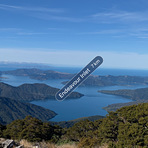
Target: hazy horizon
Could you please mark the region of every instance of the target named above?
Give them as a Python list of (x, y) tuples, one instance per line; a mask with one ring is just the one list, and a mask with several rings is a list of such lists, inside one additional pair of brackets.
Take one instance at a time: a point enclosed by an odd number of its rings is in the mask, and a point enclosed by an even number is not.
[[(49, 68), (50, 71), (50, 68), (76, 68), (81, 69), (85, 67), (83, 66), (77, 66), (75, 65), (71, 66), (63, 65), (52, 64), (46, 63), (42, 63), (26, 62), (18, 62), (4, 61), (0, 61), (0, 67), (6, 68), (5, 67), (9, 68), (7, 67), (14, 68), (19, 68), (17, 69), (22, 68), (30, 68), (28, 69), (33, 68), (40, 69), (41, 67), (43, 68), (47, 68), (45, 69)], [(97, 69), (103, 70), (101, 69), (107, 70), (111, 69), (112, 70), (137, 70), (148, 71), (148, 69), (143, 69), (127, 68), (116, 68), (104, 67), (100, 67), (95, 70), (99, 70)]]

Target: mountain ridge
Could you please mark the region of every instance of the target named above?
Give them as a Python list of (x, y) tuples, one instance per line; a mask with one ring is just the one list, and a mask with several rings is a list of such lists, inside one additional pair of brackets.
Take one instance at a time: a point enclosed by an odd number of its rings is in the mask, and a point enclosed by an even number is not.
[[(49, 99), (51, 100), (55, 99), (55, 95), (56, 93), (59, 89), (52, 87), (42, 83), (27, 84), (23, 84), (17, 87), (12, 86), (2, 82), (0, 82), (0, 96), (9, 98), (22, 101), (26, 101), (43, 100)], [(73, 99), (79, 98), (83, 96), (83, 94), (76, 92), (72, 92), (68, 98), (75, 98)]]
[(132, 105), (136, 105), (140, 103), (148, 103), (148, 88), (140, 88), (138, 89), (133, 89), (135, 90), (127, 89), (111, 90), (99, 90), (98, 92), (110, 95), (115, 95), (130, 99), (131, 100), (133, 100), (133, 102), (121, 103), (111, 104), (105, 107), (102, 108), (105, 109), (107, 111), (115, 111), (120, 108), (126, 106)]
[(135, 101), (142, 100), (148, 100), (148, 87), (146, 88), (142, 88), (131, 90), (133, 89), (126, 89), (112, 90), (100, 90), (97, 92), (105, 93), (103, 94), (115, 95), (124, 97)]
[(0, 123), (3, 124), (7, 124), (13, 121), (14, 120), (18, 119), (22, 119), (29, 115), (30, 115), (39, 119), (43, 121), (47, 121), (52, 118), (56, 116), (57, 114), (55, 112), (33, 104), (23, 102), (4, 97), (0, 97)]

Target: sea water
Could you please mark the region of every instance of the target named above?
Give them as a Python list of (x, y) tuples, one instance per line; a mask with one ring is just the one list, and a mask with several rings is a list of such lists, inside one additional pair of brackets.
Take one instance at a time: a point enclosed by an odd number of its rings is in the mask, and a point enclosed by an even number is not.
[[(118, 96), (103, 94), (98, 92), (98, 90), (107, 90), (128, 89), (133, 89), (146, 87), (148, 86), (143, 85), (139, 85), (137, 86), (110, 86), (102, 87), (92, 86), (78, 87), (75, 91), (82, 93), (84, 96), (80, 98), (76, 99), (65, 99), (64, 101), (48, 100), (43, 100), (33, 101), (30, 103), (52, 110), (58, 114), (58, 115), (54, 117), (51, 121), (65, 121), (72, 120), (78, 118), (90, 116), (99, 115), (105, 116), (108, 113), (103, 109), (102, 108), (108, 105), (116, 103), (122, 103), (131, 102), (131, 100)], [(60, 88), (64, 87), (62, 86), (64, 85), (60, 82), (66, 81), (66, 79), (55, 79), (39, 81), (41, 80), (30, 79), (29, 77), (16, 76), (8, 75), (2, 75), (2, 77), (7, 77), (3, 79), (2, 78), (2, 82), (9, 84), (13, 86), (18, 86), (25, 83), (31, 83), (29, 84), (36, 83), (44, 83), (53, 87)], [(98, 75), (117, 75), (115, 76), (121, 75), (125, 75), (138, 76), (148, 76), (148, 71), (132, 70), (125, 70), (105, 69), (99, 69), (93, 74)], [(76, 73), (80, 71), (82, 69), (78, 68), (67, 68), (55, 68), (51, 69), (54, 70), (63, 72)], [(4, 70), (8, 70), (10, 69), (6, 69)]]

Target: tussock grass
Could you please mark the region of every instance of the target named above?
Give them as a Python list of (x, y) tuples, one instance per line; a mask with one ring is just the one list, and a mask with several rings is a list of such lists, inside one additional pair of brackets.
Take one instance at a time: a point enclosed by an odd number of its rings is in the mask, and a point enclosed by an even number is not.
[(29, 142), (28, 141), (23, 139), (23, 140), (20, 141), (20, 145), (23, 145), (24, 147), (25, 148), (33, 148), (33, 144)]
[(62, 145), (57, 147), (58, 148), (76, 148), (78, 147), (74, 144), (66, 144)]
[[(41, 148), (76, 148), (78, 147), (74, 144), (65, 144), (58, 146), (54, 144), (47, 142), (43, 142), (45, 141), (39, 143), (39, 144)], [(24, 148), (34, 148), (32, 147), (36, 144), (34, 143), (29, 142), (26, 140), (22, 140), (21, 139), (20, 144), (24, 146)]]
[(40, 143), (41, 147), (42, 148), (57, 148), (55, 145), (55, 144), (48, 143), (43, 141), (43, 142)]
[(108, 144), (103, 144), (103, 145), (98, 148), (108, 148)]
[[(44, 142), (40, 142), (39, 144), (41, 147), (42, 148), (78, 148), (76, 144), (72, 143), (74, 144), (64, 144), (59, 146), (48, 142), (42, 141)], [(32, 147), (36, 144), (34, 143), (29, 142), (26, 140), (22, 140), (21, 139), (20, 144), (24, 146), (24, 148), (34, 148)], [(108, 145), (106, 144), (101, 145), (103, 146), (96, 146), (93, 148), (108, 148)]]

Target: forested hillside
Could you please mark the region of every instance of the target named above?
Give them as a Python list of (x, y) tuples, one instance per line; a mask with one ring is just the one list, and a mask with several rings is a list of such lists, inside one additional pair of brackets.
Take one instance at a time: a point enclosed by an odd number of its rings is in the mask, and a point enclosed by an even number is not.
[[(42, 100), (48, 99), (52, 100), (55, 99), (55, 95), (56, 93), (59, 89), (49, 86), (45, 84), (38, 83), (32, 84), (24, 84), (17, 87), (12, 86), (1, 82), (0, 85), (0, 96), (3, 97), (11, 98), (12, 99), (21, 101), (25, 101)], [(79, 98), (83, 96), (83, 95), (77, 92), (73, 92), (67, 97), (70, 98)]]
[(125, 107), (121, 108), (115, 112), (110, 112), (105, 118), (93, 121), (86, 120), (78, 122), (69, 128), (61, 128), (56, 126), (52, 126), (48, 123), (45, 123), (37, 119), (33, 118), (29, 116), (22, 120), (18, 120), (14, 121), (6, 126), (0, 126), (0, 133), (1, 137), (16, 139), (20, 140), (21, 139), (26, 139), (29, 141), (35, 141), (39, 142), (43, 140), (56, 144), (61, 143), (68, 143), (75, 142), (79, 148), (93, 148), (97, 146), (106, 145), (110, 148), (135, 148), (139, 147), (146, 148), (148, 147), (148, 103), (142, 103), (142, 104)]
[(13, 121), (17, 119), (22, 119), (29, 115), (33, 116), (34, 117), (38, 118), (43, 121), (47, 121), (52, 118), (56, 116), (57, 114), (54, 112), (48, 109), (46, 109), (42, 107), (28, 103), (26, 103), (14, 100), (8, 98), (0, 97), (0, 123), (5, 124), (11, 123)]
[(110, 112), (105, 119), (97, 120), (94, 122), (86, 121), (82, 121), (78, 123), (77, 123), (72, 127), (67, 130), (66, 137), (70, 140), (79, 142), (79, 147), (83, 147), (87, 146), (89, 147), (93, 147), (97, 145), (101, 145), (106, 142), (109, 146), (111, 148), (115, 147), (120, 148), (124, 148), (126, 147), (131, 148), (135, 148), (139, 146), (146, 148), (148, 147), (148, 103), (142, 103), (144, 104), (135, 105), (121, 108), (115, 112)]

